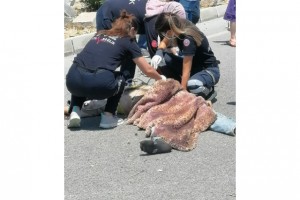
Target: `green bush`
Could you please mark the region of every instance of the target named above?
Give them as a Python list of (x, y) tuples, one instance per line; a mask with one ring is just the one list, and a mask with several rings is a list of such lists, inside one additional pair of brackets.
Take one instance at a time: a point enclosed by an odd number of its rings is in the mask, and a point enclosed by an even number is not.
[(99, 8), (105, 1), (106, 0), (81, 0), (86, 6), (87, 12), (96, 12)]

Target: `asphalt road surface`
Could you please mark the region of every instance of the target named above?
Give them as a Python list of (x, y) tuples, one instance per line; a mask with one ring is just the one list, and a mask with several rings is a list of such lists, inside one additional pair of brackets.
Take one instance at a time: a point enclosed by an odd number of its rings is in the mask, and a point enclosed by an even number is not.
[[(139, 200), (143, 199), (182, 200), (231, 200), (236, 198), (236, 141), (234, 137), (210, 131), (206, 131), (200, 134), (196, 148), (189, 152), (182, 152), (174, 150), (170, 153), (147, 156), (139, 149), (139, 142), (145, 138), (145, 132), (132, 125), (122, 125), (113, 129), (105, 130), (98, 128), (100, 121), (99, 117), (83, 118), (81, 128), (77, 130), (68, 130), (67, 125), (68, 120), (65, 120), (65, 149), (64, 156), (65, 200)], [(220, 63), (221, 78), (216, 88), (218, 94), (217, 99), (213, 106), (216, 111), (235, 119), (236, 105), (236, 68), (235, 63), (236, 49), (226, 45), (229, 35), (226, 22), (222, 19), (217, 19), (197, 25), (207, 34), (211, 47)], [(65, 60), (65, 74), (71, 65), (74, 56), (67, 56)], [(70, 95), (65, 86), (65, 102), (70, 99)]]

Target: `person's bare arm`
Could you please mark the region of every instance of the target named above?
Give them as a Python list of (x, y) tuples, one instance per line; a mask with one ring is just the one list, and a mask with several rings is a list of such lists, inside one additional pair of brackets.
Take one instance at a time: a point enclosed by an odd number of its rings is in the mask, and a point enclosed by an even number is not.
[(169, 41), (166, 37), (164, 38), (163, 39), (159, 44), (158, 49), (166, 49), (168, 45)]
[(185, 90), (186, 88), (187, 90), (187, 83), (190, 77), (191, 68), (192, 66), (193, 56), (184, 56), (183, 61), (182, 75), (181, 84)]

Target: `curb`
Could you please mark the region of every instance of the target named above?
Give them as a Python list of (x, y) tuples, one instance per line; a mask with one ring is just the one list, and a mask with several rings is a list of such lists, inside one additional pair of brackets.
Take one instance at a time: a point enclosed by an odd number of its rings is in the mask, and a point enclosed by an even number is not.
[(205, 8), (200, 10), (200, 19), (198, 23), (200, 23), (214, 19), (219, 18), (224, 16), (227, 6), (227, 4), (222, 4), (224, 5), (221, 5), (213, 7)]
[[(95, 33), (88, 33), (90, 34), (85, 34), (78, 36), (73, 37), (65, 39), (64, 42), (64, 55), (65, 57), (73, 54), (76, 54), (82, 50), (88, 41), (92, 38)], [(227, 7), (227, 3), (223, 5), (216, 6), (214, 7), (204, 8), (200, 10), (200, 19), (198, 23), (198, 24), (203, 22), (222, 17), (224, 16)]]

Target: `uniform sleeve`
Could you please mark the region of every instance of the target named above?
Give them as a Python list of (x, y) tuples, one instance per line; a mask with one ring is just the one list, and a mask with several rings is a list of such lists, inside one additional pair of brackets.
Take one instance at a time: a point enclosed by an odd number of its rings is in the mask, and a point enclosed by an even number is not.
[(185, 56), (194, 56), (196, 52), (197, 46), (195, 41), (192, 37), (188, 36), (186, 36), (186, 38), (185, 36), (183, 40), (182, 44), (183, 42), (182, 49), (182, 54)]
[(155, 30), (155, 24), (157, 17), (158, 16), (153, 16), (155, 17), (147, 18), (144, 21), (144, 23), (146, 36), (147, 40), (147, 44), (148, 50), (150, 54), (151, 58), (152, 57), (155, 55), (158, 45), (158, 34)]
[(137, 44), (137, 42), (132, 40), (128, 40), (128, 50), (131, 55), (132, 55), (132, 59), (136, 58), (141, 57), (143, 56), (139, 47)]

